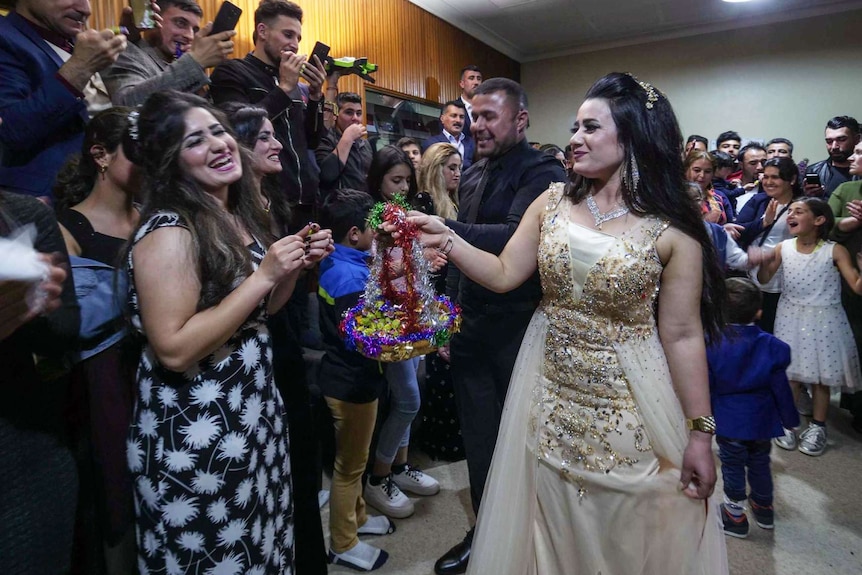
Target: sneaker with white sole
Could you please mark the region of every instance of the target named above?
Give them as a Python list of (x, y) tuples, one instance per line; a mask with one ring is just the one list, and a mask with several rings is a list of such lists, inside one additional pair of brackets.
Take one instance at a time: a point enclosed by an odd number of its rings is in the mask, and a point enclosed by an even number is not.
[(440, 485), (437, 480), (417, 468), (413, 467), (407, 463), (404, 470), (400, 473), (393, 473), (392, 478), (401, 490), (422, 496), (428, 496), (437, 494), (440, 490)]
[(336, 553), (330, 549), (328, 556), (330, 564), (345, 566), (358, 571), (372, 571), (380, 568), (388, 560), (388, 553), (369, 544), (359, 541), (354, 547), (342, 553)]
[(399, 518), (406, 518), (413, 514), (415, 510), (413, 504), (407, 496), (400, 490), (398, 485), (394, 482), (391, 473), (377, 485), (372, 485), (370, 479), (366, 483), (364, 498), (366, 502), (385, 514), (390, 517)]
[(808, 428), (800, 435), (800, 441), (798, 450), (803, 453), (810, 456), (818, 456), (822, 454), (825, 449), (827, 441), (826, 427), (820, 425), (810, 424)]
[(798, 446), (798, 442), (795, 430), (784, 428), (784, 435), (773, 439), (774, 444), (782, 449), (791, 451), (796, 450)]

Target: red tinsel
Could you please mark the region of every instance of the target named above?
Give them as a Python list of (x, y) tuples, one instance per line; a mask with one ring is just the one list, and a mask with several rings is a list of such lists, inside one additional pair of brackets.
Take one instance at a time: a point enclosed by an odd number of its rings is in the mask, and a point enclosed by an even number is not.
[(405, 291), (400, 291), (392, 283), (397, 277), (395, 267), (395, 262), (392, 255), (392, 247), (383, 248), (383, 260), (379, 280), (383, 297), (390, 302), (401, 307), (407, 316), (402, 324), (405, 333), (420, 330), (419, 315), (421, 307), (418, 293), (415, 287), (415, 273), (416, 269), (413, 250), (415, 242), (419, 234), (418, 228), (406, 221), (406, 211), (401, 207), (393, 203), (388, 203), (383, 211), (382, 219), (395, 225), (395, 230), (398, 234), (398, 238), (393, 238), (394, 246), (401, 249), (401, 266), (404, 272)]

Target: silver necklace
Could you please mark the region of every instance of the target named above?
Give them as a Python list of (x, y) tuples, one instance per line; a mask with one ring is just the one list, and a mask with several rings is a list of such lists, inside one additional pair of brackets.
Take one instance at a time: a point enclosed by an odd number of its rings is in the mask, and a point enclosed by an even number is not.
[(623, 216), (629, 213), (628, 207), (624, 205), (619, 206), (611, 211), (605, 213), (601, 213), (594, 199), (593, 195), (587, 195), (586, 204), (593, 217), (595, 226), (600, 230), (602, 229), (602, 224), (606, 222)]

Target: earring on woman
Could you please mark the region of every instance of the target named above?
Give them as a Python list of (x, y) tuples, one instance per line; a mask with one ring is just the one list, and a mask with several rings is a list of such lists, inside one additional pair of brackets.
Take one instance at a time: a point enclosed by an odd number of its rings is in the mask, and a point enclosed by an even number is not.
[(103, 180), (105, 179), (105, 175), (108, 168), (107, 164), (103, 164), (99, 163), (97, 169)]
[(626, 189), (629, 191), (632, 196), (636, 196), (640, 180), (640, 175), (636, 159), (634, 153), (631, 151), (628, 161), (622, 163), (621, 170), (621, 180)]

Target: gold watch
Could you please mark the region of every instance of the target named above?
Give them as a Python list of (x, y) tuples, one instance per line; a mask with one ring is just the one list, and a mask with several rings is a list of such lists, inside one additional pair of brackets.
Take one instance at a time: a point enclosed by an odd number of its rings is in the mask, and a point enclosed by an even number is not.
[(714, 435), (716, 431), (716, 425), (714, 416), (710, 415), (702, 416), (692, 419), (686, 419), (686, 426), (688, 430), (695, 430)]

